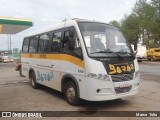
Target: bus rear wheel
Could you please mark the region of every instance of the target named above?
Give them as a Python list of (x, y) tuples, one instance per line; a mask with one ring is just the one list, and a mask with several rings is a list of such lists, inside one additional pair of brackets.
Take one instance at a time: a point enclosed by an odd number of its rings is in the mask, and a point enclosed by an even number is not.
[(22, 73), (22, 68), (20, 68), (19, 73), (21, 77), (25, 77)]
[(70, 81), (66, 83), (65, 88), (65, 98), (67, 102), (71, 105), (75, 106), (79, 105), (80, 101), (78, 95), (78, 93), (76, 85), (75, 86), (74, 82)]
[(39, 88), (39, 85), (36, 81), (36, 77), (34, 72), (32, 72), (30, 77), (31, 81), (31, 84), (34, 89), (35, 89)]

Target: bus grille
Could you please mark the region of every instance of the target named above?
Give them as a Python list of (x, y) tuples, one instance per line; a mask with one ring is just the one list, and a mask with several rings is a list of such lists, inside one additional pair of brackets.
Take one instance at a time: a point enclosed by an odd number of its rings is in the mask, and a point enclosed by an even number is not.
[(115, 91), (117, 95), (118, 94), (128, 92), (131, 90), (132, 86), (128, 86), (130, 87), (119, 88), (121, 87), (115, 87)]
[(129, 74), (123, 74), (115, 75), (111, 75), (112, 81), (115, 82), (120, 82), (133, 80), (133, 73)]

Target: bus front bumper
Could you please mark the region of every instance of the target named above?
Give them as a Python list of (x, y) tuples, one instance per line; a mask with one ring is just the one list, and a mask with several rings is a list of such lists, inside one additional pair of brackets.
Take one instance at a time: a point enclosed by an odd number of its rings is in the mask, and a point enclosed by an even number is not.
[(100, 101), (113, 100), (122, 98), (132, 96), (137, 94), (138, 93), (138, 89), (134, 89), (136, 90), (133, 90), (130, 92), (118, 94), (98, 94), (90, 99), (87, 100), (91, 101)]
[[(139, 78), (138, 80), (134, 79), (136, 80), (131, 80), (130, 82), (130, 86), (128, 87), (125, 86), (120, 88), (119, 86), (118, 88), (118, 84), (120, 83), (115, 83), (111, 81), (105, 82), (107, 81), (102, 81), (102, 82), (95, 80), (92, 79), (92, 85), (91, 83), (87, 83), (91, 85), (87, 86), (85, 94), (85, 97), (83, 98), (82, 99), (90, 101), (99, 101), (112, 100), (121, 98), (125, 97), (132, 96), (138, 93), (139, 83)], [(88, 81), (90, 81), (89, 79)], [(122, 91), (123, 89), (123, 93)]]

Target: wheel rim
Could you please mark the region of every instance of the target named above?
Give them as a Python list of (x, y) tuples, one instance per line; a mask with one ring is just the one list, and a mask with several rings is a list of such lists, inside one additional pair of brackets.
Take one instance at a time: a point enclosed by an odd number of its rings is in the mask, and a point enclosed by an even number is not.
[(75, 89), (71, 86), (69, 86), (67, 90), (67, 97), (70, 102), (74, 101), (75, 97)]

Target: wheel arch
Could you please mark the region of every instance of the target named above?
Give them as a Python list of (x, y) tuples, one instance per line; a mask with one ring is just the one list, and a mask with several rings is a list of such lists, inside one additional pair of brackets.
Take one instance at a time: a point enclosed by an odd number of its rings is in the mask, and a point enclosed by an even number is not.
[(35, 74), (35, 70), (32, 68), (30, 68), (29, 71), (28, 75), (30, 80), (31, 77), (31, 73), (34, 72)]
[(77, 87), (78, 97), (80, 97), (80, 92), (79, 85), (77, 80), (73, 75), (69, 74), (66, 74), (62, 77), (61, 82), (61, 91), (64, 92), (64, 87), (68, 81), (73, 81), (75, 83), (76, 87)]

